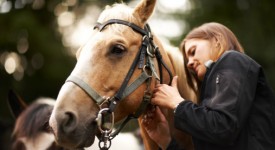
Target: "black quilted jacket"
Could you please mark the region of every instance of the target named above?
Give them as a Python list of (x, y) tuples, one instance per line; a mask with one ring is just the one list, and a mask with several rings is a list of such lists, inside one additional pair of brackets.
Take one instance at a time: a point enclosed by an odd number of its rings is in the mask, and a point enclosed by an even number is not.
[[(175, 119), (174, 122), (176, 128), (188, 132), (193, 137), (193, 141), (196, 150), (275, 150), (275, 99), (274, 92), (267, 82), (263, 70), (259, 64), (246, 55), (235, 51), (228, 51), (223, 54), (221, 58), (208, 69), (201, 87), (201, 103), (197, 105), (187, 100), (181, 103), (177, 108), (174, 115)], [(174, 141), (167, 147), (174, 150), (178, 149)]]

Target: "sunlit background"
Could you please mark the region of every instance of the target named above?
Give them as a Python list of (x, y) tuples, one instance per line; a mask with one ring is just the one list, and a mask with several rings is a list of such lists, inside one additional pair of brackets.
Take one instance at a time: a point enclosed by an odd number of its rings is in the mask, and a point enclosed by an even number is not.
[[(63, 35), (62, 40), (63, 44), (71, 50), (71, 54), (74, 54), (76, 49), (85, 43), (88, 38), (89, 38), (89, 34), (92, 29), (94, 24), (96, 23), (97, 17), (101, 12), (103, 10), (99, 6), (93, 5), (86, 7), (83, 14), (82, 14), (81, 18), (75, 17), (77, 16), (76, 12), (69, 12), (67, 7), (69, 6), (63, 3), (58, 5), (55, 9), (55, 14), (57, 17), (57, 21), (59, 28), (59, 32)], [(181, 19), (177, 20), (170, 17), (164, 17), (160, 14), (164, 13), (168, 13), (167, 14), (178, 11), (184, 12), (190, 8), (190, 5), (188, 4), (188, 0), (177, 0), (173, 1), (161, 0), (157, 2), (156, 13), (152, 17), (149, 22), (152, 28), (156, 34), (166, 42), (170, 43), (166, 38), (176, 38), (182, 35), (185, 29), (184, 20)], [(140, 1), (136, 0), (134, 1), (129, 1), (128, 5), (133, 7)], [(74, 2), (70, 2), (70, 5), (75, 5), (76, 1), (71, 0)]]
[[(89, 37), (94, 24), (95, 24), (97, 19), (103, 8), (97, 5), (81, 6), (72, 10), (69, 8), (78, 6), (78, 0), (65, 0), (53, 7), (53, 12), (56, 17), (57, 26), (57, 30), (61, 35), (62, 44), (66, 47), (67, 52), (72, 56), (74, 55), (77, 49), (87, 41)], [(156, 12), (152, 17), (149, 22), (153, 31), (157, 35), (161, 38), (163, 42), (170, 43), (168, 39), (175, 38), (179, 38), (185, 31), (185, 27), (186, 25), (184, 19), (177, 19), (166, 15), (176, 12), (181, 12), (183, 13), (191, 9), (191, 6), (188, 0), (175, 0), (171, 1), (163, 0), (159, 0), (157, 3)], [(24, 30), (18, 35), (16, 51), (14, 49), (11, 50), (7, 49), (6, 52), (2, 52), (0, 57), (1, 59), (1, 64), (4, 66), (6, 73), (12, 75), (15, 80), (19, 81), (23, 79), (26, 72), (28, 66), (30, 65), (33, 70), (27, 73), (32, 74), (32, 71), (39, 69), (44, 65), (43, 56), (39, 52), (33, 55), (30, 62), (23, 56), (29, 49), (28, 30)], [(13, 5), (15, 9), (23, 9), (26, 5), (31, 4), (32, 9), (36, 10), (45, 7), (45, 0), (16, 0), (12, 5), (12, 1), (5, 0), (1, 0), (0, 5), (0, 13), (4, 14), (14, 10), (12, 10)], [(127, 4), (133, 7), (137, 4), (138, 0), (135, 0), (130, 2)], [(8, 52), (10, 51), (14, 51), (16, 52)]]
[[(43, 96), (56, 97), (61, 86), (62, 85), (74, 66), (76, 61), (74, 55), (77, 49), (87, 41), (99, 15), (106, 5), (111, 5), (116, 2), (122, 2), (119, 0), (0, 0), (0, 126), (0, 133), (4, 133), (5, 129), (13, 125), (14, 121), (11, 116), (6, 103), (8, 90), (12, 89), (18, 92), (29, 103), (39, 96)], [(275, 15), (273, 8), (275, 5), (275, 1), (247, 0), (214, 0), (210, 1), (200, 0), (158, 0), (155, 12), (149, 21), (152, 30), (161, 40), (164, 43), (178, 47), (181, 41), (187, 33), (194, 27), (206, 22), (214, 21), (219, 22), (229, 27), (237, 36), (248, 54), (262, 65), (273, 88), (275, 87), (275, 71), (274, 67), (275, 63)], [(124, 0), (125, 3), (133, 7), (140, 1), (138, 0)], [(5, 137), (4, 141), (0, 136), (0, 142), (7, 142)]]

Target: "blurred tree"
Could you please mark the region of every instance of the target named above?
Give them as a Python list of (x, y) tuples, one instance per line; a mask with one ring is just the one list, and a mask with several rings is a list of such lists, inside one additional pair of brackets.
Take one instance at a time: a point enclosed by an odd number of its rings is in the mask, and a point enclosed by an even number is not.
[[(12, 89), (17, 92), (29, 103), (36, 98), (42, 96), (56, 97), (58, 91), (65, 79), (73, 67), (74, 61), (72, 58), (67, 56), (65, 49), (61, 41), (60, 36), (56, 31), (56, 24), (55, 17), (50, 6), (54, 4), (50, 1), (43, 7), (34, 9), (32, 3), (20, 7), (13, 2), (9, 5), (14, 6), (7, 12), (0, 14), (0, 57), (1, 61), (0, 70), (0, 121), (3, 125), (0, 126), (3, 127), (12, 128), (14, 121), (8, 109), (6, 101), (7, 100), (8, 90)], [(1, 128), (1, 149), (10, 149), (8, 144), (10, 134), (4, 134), (4, 131), (10, 131), (10, 129)], [(9, 7), (3, 5), (0, 7)]]
[(0, 39), (1, 71), (1, 106), (1, 116), (6, 113), (6, 104), (4, 103), (9, 89), (13, 89), (18, 92), (29, 101), (40, 96), (48, 96), (55, 97), (58, 90), (64, 81), (65, 76), (68, 74), (72, 67), (74, 62), (70, 57), (66, 57), (65, 49), (62, 45), (60, 37), (55, 30), (55, 15), (45, 7), (41, 9), (34, 10), (27, 4), (23, 9), (13, 9), (9, 12), (4, 14), (0, 14), (0, 31), (1, 35)]
[(56, 97), (58, 91), (75, 64), (75, 58), (69, 53), (62, 40), (62, 36), (59, 31), (59, 27), (57, 18), (60, 12), (70, 12), (80, 17), (85, 13), (85, 8), (91, 5), (96, 5), (100, 7), (117, 2), (114, 0), (97, 1), (93, 0), (88, 1), (68, 0), (59, 1), (51, 0), (47, 1), (41, 0), (28, 1), (20, 0), (13, 1), (3, 0), (0, 4), (0, 68), (1, 78), (0, 83), (1, 87), (0, 96), (0, 110), (1, 114), (0, 118), (7, 115), (7, 108), (5, 102), (7, 94), (9, 89), (13, 89), (19, 93), (29, 102), (35, 98), (42, 96)]

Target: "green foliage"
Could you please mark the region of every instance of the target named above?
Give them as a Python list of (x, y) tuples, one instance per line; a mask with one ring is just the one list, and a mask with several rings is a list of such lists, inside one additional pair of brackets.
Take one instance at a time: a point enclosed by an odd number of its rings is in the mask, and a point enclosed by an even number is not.
[[(81, 9), (85, 10), (85, 8), (91, 5), (96, 5), (103, 8), (106, 4), (110, 5), (117, 1), (103, 0), (105, 1), (92, 0), (84, 1), (80, 0), (73, 1), (69, 0), (61, 1), (49, 0), (39, 5), (34, 5), (34, 1), (22, 1), (24, 0), (14, 1), (5, 0), (0, 2), (0, 121), (5, 120), (4, 122), (13, 122), (13, 120), (7, 106), (7, 102), (8, 91), (11, 89), (16, 91), (27, 103), (31, 103), (36, 98), (43, 96), (56, 98), (57, 95), (62, 85), (72, 70), (76, 62), (75, 58), (68, 54), (68, 48), (63, 45), (62, 40), (62, 36), (58, 30), (57, 17), (56, 10), (57, 6), (62, 6), (68, 11), (80, 16), (84, 13)], [(5, 64), (9, 55), (11, 55), (17, 66), (15, 70), (11, 73), (8, 73)], [(7, 11), (1, 13), (1, 10), (4, 5), (4, 2), (9, 2), (11, 8)]]
[[(12, 9), (9, 13), (0, 14), (0, 49), (1, 63), (0, 67), (1, 78), (0, 104), (1, 108), (0, 110), (1, 114), (0, 118), (2, 119), (6, 116), (9, 116), (6, 101), (9, 88), (17, 91), (28, 102), (30, 102), (36, 98), (42, 96), (56, 97), (58, 91), (65, 80), (66, 77), (72, 69), (75, 62), (73, 58), (67, 56), (65, 49), (61, 41), (60, 36), (56, 31), (55, 15), (45, 7), (42, 9), (34, 10), (30, 7), (26, 6), (25, 8), (19, 9)], [(19, 78), (14, 74), (7, 74), (5, 67), (4, 55), (10, 53), (14, 53), (19, 59), (19, 64), (21, 64), (23, 68), (23, 73), (19, 76), (24, 76)], [(25, 51), (20, 51), (20, 41), (25, 41), (23, 46), (26, 46)]]

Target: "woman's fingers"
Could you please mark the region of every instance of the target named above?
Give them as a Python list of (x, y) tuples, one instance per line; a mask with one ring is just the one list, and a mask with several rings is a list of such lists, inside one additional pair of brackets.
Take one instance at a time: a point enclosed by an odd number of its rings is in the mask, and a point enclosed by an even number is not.
[(177, 87), (177, 82), (178, 76), (174, 76), (171, 84), (172, 87)]
[(153, 120), (155, 111), (155, 107), (150, 108), (152, 109), (147, 110), (147, 112), (143, 115), (143, 119), (142, 122), (145, 122), (143, 123), (148, 124)]

